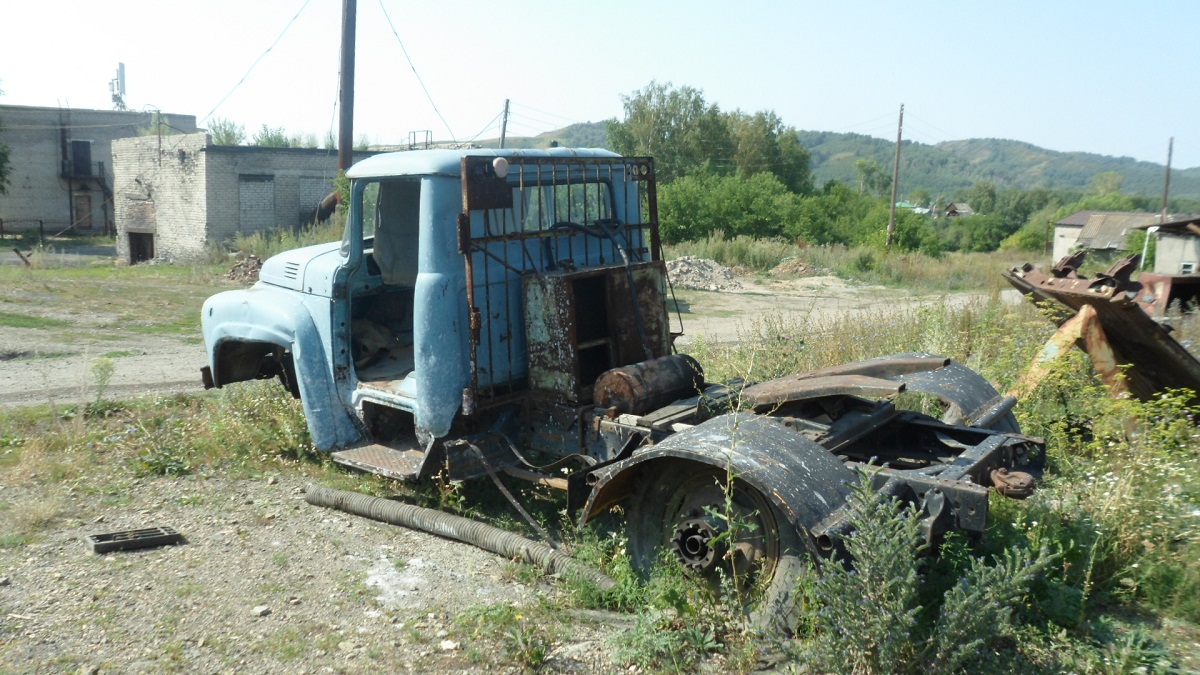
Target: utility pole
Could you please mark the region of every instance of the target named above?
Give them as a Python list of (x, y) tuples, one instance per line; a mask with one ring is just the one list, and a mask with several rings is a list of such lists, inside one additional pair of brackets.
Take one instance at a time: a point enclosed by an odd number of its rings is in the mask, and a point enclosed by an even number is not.
[(505, 147), (506, 130), (509, 114), (510, 99), (506, 99), (505, 101), (500, 134), (499, 148), (502, 149)]
[(343, 0), (341, 56), (341, 70), (339, 103), (340, 109), (338, 151), (338, 171), (347, 171), (352, 164), (353, 142), (354, 71), (355, 63), (356, 5), (356, 0)]
[(1165, 222), (1168, 216), (1168, 201), (1173, 149), (1173, 136), (1169, 141), (1167, 162), (1166, 163), (1164, 185), (1160, 217), (1160, 223)]
[(891, 194), (890, 213), (887, 231), (886, 247), (890, 249), (894, 242), (896, 206), (899, 166), (900, 160), (904, 104), (900, 105), (899, 118)]
[[(356, 0), (343, 0), (343, 4), (340, 64), (338, 160), (338, 173), (346, 172), (352, 166), (353, 142), (354, 63), (355, 57)], [(316, 214), (318, 222), (326, 222), (336, 209), (340, 199), (339, 193), (336, 189), (318, 203)]]

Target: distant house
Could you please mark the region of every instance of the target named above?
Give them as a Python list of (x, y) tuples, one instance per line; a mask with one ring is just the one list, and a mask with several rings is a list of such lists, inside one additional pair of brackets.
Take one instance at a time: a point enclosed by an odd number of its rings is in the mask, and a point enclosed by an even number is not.
[(949, 218), (964, 217), (974, 215), (974, 213), (968, 203), (956, 203), (952, 202), (947, 205), (944, 213), (944, 217)]
[(1130, 230), (1158, 223), (1159, 214), (1144, 212), (1122, 212), (1086, 210), (1074, 213), (1056, 222), (1054, 231), (1053, 260), (1057, 261), (1074, 251), (1084, 249), (1091, 251), (1125, 251), (1125, 240)]
[[(0, 143), (10, 148), (10, 179), (7, 194), (0, 195), (0, 227), (6, 229), (35, 229), (40, 223), (49, 234), (74, 226), (76, 230), (113, 232), (111, 144), (114, 140), (149, 133), (155, 128), (155, 113), (24, 106), (0, 105)], [(196, 117), (162, 113), (160, 119), (174, 130), (191, 133), (196, 129)]]
[[(113, 180), (118, 257), (132, 264), (157, 257), (192, 258), (203, 255), (210, 244), (216, 244), (236, 237), (276, 228), (294, 229), (313, 220), (317, 203), (331, 192), (337, 172), (336, 151), (315, 149), (214, 145), (206, 133), (166, 136), (160, 145), (154, 137), (124, 139), (113, 142)], [(375, 153), (356, 152), (355, 158)]]
[(1177, 275), (1191, 275), (1200, 273), (1200, 216), (1185, 216), (1174, 218), (1162, 223), (1144, 224), (1137, 229), (1146, 229), (1155, 240), (1155, 262), (1153, 271), (1160, 274)]

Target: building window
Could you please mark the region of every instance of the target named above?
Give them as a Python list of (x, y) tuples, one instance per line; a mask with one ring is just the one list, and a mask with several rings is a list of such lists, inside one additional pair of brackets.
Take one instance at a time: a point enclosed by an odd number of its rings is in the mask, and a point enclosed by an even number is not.
[(1181, 274), (1186, 275), (1190, 275), (1195, 273), (1196, 263), (1192, 262), (1182, 262), (1181, 265)]

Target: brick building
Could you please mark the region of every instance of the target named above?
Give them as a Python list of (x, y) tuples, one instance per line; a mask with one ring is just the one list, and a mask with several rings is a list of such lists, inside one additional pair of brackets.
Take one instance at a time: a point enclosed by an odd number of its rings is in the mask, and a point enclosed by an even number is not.
[[(11, 167), (7, 193), (0, 196), (0, 226), (7, 230), (36, 228), (40, 222), (49, 234), (74, 226), (78, 231), (113, 232), (111, 143), (116, 139), (154, 133), (157, 113), (0, 105), (0, 143), (9, 146)], [(168, 130), (190, 133), (196, 131), (196, 117), (163, 113), (159, 118)], [(157, 142), (158, 134), (151, 136)]]
[(331, 192), (338, 165), (335, 150), (213, 145), (206, 133), (166, 137), (161, 148), (153, 138), (130, 138), (114, 142), (114, 185), (118, 256), (132, 264), (158, 256), (189, 258), (202, 255), (209, 245), (232, 239), (236, 235), (277, 228), (295, 228), (312, 220), (317, 203)]

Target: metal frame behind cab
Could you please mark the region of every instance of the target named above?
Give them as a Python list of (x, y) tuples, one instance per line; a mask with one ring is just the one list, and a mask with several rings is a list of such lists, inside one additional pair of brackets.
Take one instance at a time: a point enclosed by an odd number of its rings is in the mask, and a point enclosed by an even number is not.
[[(662, 261), (653, 157), (505, 156), (507, 174), (497, 175), (498, 157), (469, 155), (461, 159), (463, 209), (458, 218), (458, 251), (464, 256), (470, 340), (470, 383), (463, 393), (463, 414), (473, 415), (480, 396), (494, 401), (511, 393), (486, 382), (480, 389), (480, 352), (485, 350), (488, 363), (503, 363), (510, 373), (523, 367), (526, 355), (516, 335), (525, 335), (519, 312), (512, 311), (512, 304), (521, 302), (522, 278), (564, 270), (634, 262)], [(584, 222), (568, 222), (548, 216), (564, 205), (545, 203), (547, 192), (577, 202), (565, 204), (568, 210), (582, 214)], [(607, 210), (599, 203), (608, 199)]]

